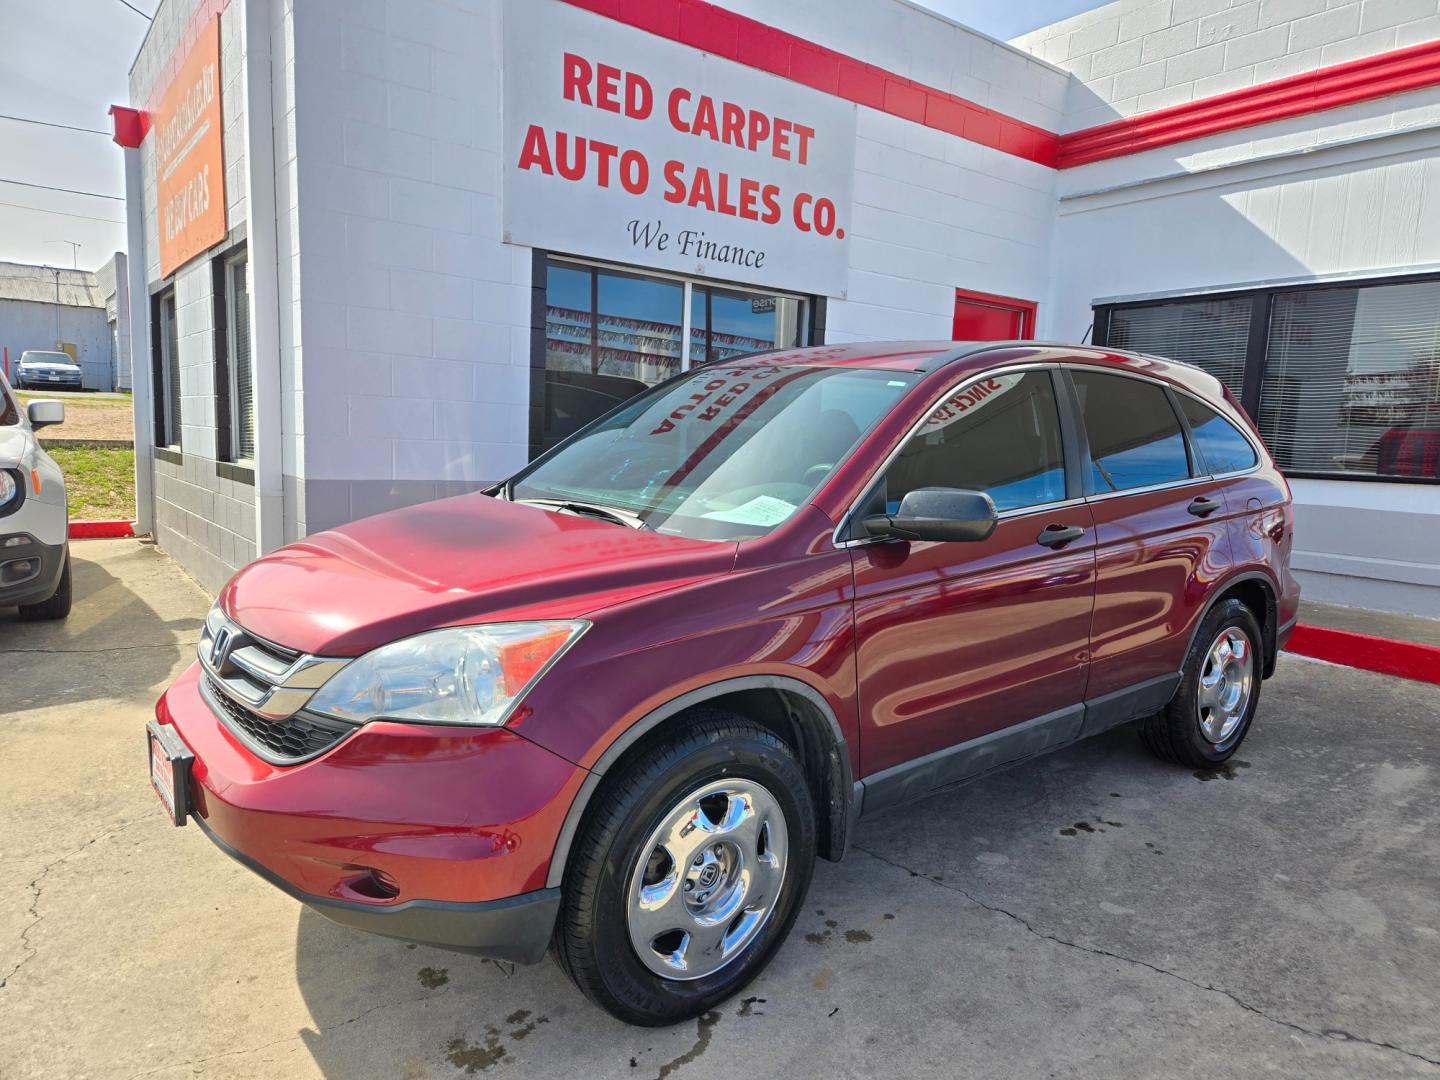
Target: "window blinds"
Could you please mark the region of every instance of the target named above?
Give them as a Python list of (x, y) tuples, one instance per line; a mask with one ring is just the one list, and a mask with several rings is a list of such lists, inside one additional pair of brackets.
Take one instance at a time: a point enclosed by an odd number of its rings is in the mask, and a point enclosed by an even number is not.
[(1249, 298), (1188, 301), (1112, 309), (1107, 342), (1110, 346), (1137, 352), (1148, 353), (1194, 365), (1216, 376), (1239, 398), (1241, 394), (1246, 357), (1252, 304)]

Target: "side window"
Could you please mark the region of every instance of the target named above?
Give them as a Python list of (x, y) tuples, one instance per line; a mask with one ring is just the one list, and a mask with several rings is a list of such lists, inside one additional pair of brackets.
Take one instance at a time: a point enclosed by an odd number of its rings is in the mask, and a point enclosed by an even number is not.
[(1182, 411), (1191, 430), (1192, 441), (1205, 468), (1210, 474), (1219, 474), (1249, 469), (1257, 463), (1257, 457), (1252, 445), (1234, 425), (1208, 406), (1184, 394), (1177, 394)]
[(238, 252), (214, 263), (217, 337), (217, 415), (223, 437), (218, 447), (223, 460), (238, 462), (253, 460), (255, 439), (253, 367), (250, 344), (249, 321), (249, 301), (246, 252), (243, 248)]
[(1075, 370), (1072, 374), (1089, 442), (1094, 487), (1098, 494), (1184, 480), (1190, 476), (1188, 457), (1183, 433), (1164, 388), (1156, 384), (1122, 376)]
[(154, 376), (154, 392), (155, 445), (162, 447), (179, 447), (181, 442), (180, 429), (180, 414), (181, 392), (179, 367), (177, 318), (175, 292), (171, 290), (154, 298), (152, 302), (152, 321), (153, 349), (155, 361)]
[(1065, 496), (1064, 459), (1057, 406), (1049, 370), (992, 376), (970, 383), (944, 400), (904, 448), (886, 474), (887, 512), (895, 513), (904, 494), (917, 488), (937, 486), (987, 491), (999, 512), (1064, 500)]

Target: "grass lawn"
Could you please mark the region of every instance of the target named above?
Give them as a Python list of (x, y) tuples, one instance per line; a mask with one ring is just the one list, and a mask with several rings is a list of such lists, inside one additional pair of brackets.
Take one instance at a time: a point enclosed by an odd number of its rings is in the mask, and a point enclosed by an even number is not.
[(72, 521), (97, 520), (129, 520), (135, 512), (134, 471), (134, 453), (132, 449), (98, 446), (48, 447), (48, 452), (65, 474), (69, 505), (69, 516)]
[(45, 428), (38, 434), (42, 444), (50, 439), (110, 439), (131, 440), (133, 436), (133, 402), (129, 395), (121, 397), (104, 397), (79, 394), (48, 394), (36, 391), (16, 391), (15, 395), (22, 408), (31, 400), (52, 398), (62, 401), (66, 410), (66, 420), (61, 424)]

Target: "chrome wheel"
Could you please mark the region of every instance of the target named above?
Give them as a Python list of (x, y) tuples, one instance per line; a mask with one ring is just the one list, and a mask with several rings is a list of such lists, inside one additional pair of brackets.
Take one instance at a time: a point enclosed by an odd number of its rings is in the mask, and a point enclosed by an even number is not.
[(1221, 630), (1207, 652), (1197, 691), (1197, 712), (1201, 732), (1208, 742), (1218, 745), (1224, 743), (1236, 730), (1243, 719), (1251, 699), (1254, 676), (1254, 653), (1249, 638), (1241, 628), (1231, 626)]
[(689, 793), (669, 811), (647, 841), (627, 884), (627, 922), (632, 947), (649, 970), (668, 979), (691, 980), (710, 975), (738, 957), (757, 937), (777, 905), (784, 879), (788, 852), (788, 833), (783, 811), (773, 795), (756, 781), (736, 778), (711, 782)]

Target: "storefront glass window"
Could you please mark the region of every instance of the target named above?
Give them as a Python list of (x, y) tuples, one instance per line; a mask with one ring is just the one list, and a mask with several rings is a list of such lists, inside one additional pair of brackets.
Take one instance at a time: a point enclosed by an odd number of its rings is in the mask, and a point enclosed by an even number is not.
[(1246, 359), (1252, 304), (1248, 298), (1160, 304), (1117, 309), (1112, 313), (1109, 331), (1109, 344), (1118, 348), (1149, 353), (1193, 364), (1216, 376), (1238, 397), (1241, 393)]
[(709, 359), (720, 359), (776, 347), (791, 347), (798, 343), (799, 301), (790, 298), (771, 295), (746, 294), (710, 289)]
[(684, 287), (680, 282), (609, 271), (596, 271), (597, 287), (598, 370), (603, 374), (629, 379), (647, 387), (681, 371), (681, 339)]
[[(1109, 325), (1102, 343), (1188, 362), (1214, 373), (1257, 417), (1261, 433), (1281, 469), (1298, 476), (1440, 481), (1440, 280), (1395, 283), (1261, 290), (1229, 298), (1186, 299), (1102, 308), (1102, 326)], [(1250, 334), (1252, 317), (1266, 316), (1265, 333)]]
[[(804, 343), (805, 302), (799, 298), (727, 288), (613, 268), (549, 260), (546, 278), (545, 403), (537, 452), (549, 448), (644, 389), (681, 372), (692, 364)], [(684, 344), (684, 317), (687, 295), (690, 310), (688, 356)]]
[(1297, 471), (1440, 479), (1440, 281), (1367, 288), (1316, 289), (1277, 294), (1274, 298), (1260, 409), (1262, 431), (1280, 467)]

